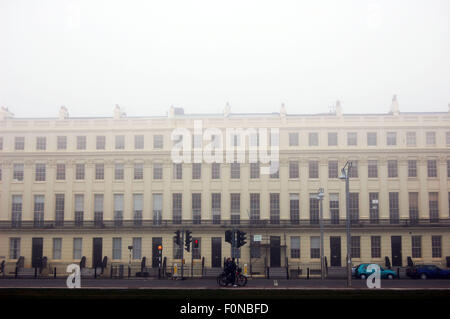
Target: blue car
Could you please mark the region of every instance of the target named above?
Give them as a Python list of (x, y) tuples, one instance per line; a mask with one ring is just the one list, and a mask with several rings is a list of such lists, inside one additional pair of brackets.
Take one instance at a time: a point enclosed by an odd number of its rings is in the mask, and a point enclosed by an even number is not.
[(411, 278), (417, 278), (424, 279), (433, 278), (450, 279), (450, 270), (445, 270), (438, 267), (434, 265), (419, 265), (412, 267), (408, 268), (406, 274)]
[[(356, 267), (355, 266), (354, 275), (357, 278), (365, 279), (370, 276), (369, 275), (373, 273), (373, 271), (368, 271), (367, 268), (370, 264), (366, 263), (368, 264), (361, 264)], [(393, 279), (397, 277), (397, 273), (395, 271), (388, 269), (384, 269), (384, 268), (380, 266), (380, 275), (381, 279)]]

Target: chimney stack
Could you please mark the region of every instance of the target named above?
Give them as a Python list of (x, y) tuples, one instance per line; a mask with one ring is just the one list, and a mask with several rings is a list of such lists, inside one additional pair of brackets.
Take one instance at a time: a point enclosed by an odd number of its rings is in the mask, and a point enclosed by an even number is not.
[(285, 105), (286, 104), (282, 103), (280, 109), (280, 116), (282, 117), (286, 117), (287, 114)]
[(342, 116), (342, 109), (341, 104), (339, 100), (336, 101), (335, 112), (336, 116)]
[(223, 111), (224, 118), (225, 117), (229, 117), (229, 116), (231, 112), (231, 107), (228, 102), (227, 102), (225, 107)]
[(114, 109), (114, 119), (119, 119), (123, 117), (126, 117), (126, 113), (121, 111), (123, 110), (121, 108), (117, 103)]

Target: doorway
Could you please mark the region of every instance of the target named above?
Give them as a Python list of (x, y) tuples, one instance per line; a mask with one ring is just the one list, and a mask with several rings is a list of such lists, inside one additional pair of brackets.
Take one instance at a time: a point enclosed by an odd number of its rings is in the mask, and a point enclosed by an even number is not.
[(330, 266), (333, 267), (340, 267), (342, 266), (341, 261), (341, 237), (337, 236), (333, 237), (334, 236), (330, 237)]
[(94, 268), (98, 267), (102, 267), (102, 238), (93, 238), (93, 258), (92, 267)]
[(281, 242), (280, 236), (270, 236), (270, 267), (281, 267), (281, 250), (280, 246)]
[(211, 251), (211, 267), (216, 268), (221, 268), (222, 266), (222, 258), (221, 249), (222, 251), (221, 237), (214, 237), (210, 240), (212, 240)]

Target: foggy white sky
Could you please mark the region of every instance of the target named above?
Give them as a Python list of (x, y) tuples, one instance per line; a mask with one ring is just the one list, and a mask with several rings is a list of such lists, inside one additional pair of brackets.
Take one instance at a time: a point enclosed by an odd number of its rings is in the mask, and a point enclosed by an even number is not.
[(388, 111), (392, 95), (397, 93), (401, 111), (446, 111), (450, 98), (450, 0), (335, 1), (190, 0), (124, 1), (0, 0), (0, 105), (8, 107), (18, 117), (38, 116), (57, 116), (59, 105), (67, 105), (71, 116), (112, 116), (114, 104), (120, 104), (129, 115), (164, 115), (170, 106), (184, 107), (187, 113), (221, 112), (228, 100), (234, 112), (278, 112), (281, 103), (285, 102), (288, 113), (310, 113), (325, 112), (340, 98), (345, 113), (376, 113)]

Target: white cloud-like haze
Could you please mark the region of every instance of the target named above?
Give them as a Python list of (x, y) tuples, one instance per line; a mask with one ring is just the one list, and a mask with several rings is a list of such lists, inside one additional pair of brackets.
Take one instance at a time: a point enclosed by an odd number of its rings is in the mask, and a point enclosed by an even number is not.
[(288, 113), (309, 113), (326, 112), (339, 98), (345, 113), (379, 113), (388, 111), (392, 95), (397, 93), (401, 111), (446, 111), (450, 98), (450, 1), (444, 0), (354, 0), (326, 1), (202, 0), (128, 1), (42, 0), (0, 0), (0, 105), (8, 107), (18, 117), (35, 117), (57, 116), (59, 106), (65, 105), (72, 116), (111, 116), (115, 104), (121, 105), (129, 115), (164, 115), (170, 106), (184, 107), (186, 113), (221, 113), (226, 102), (230, 102), (233, 112), (278, 112), (281, 103), (285, 103)]

